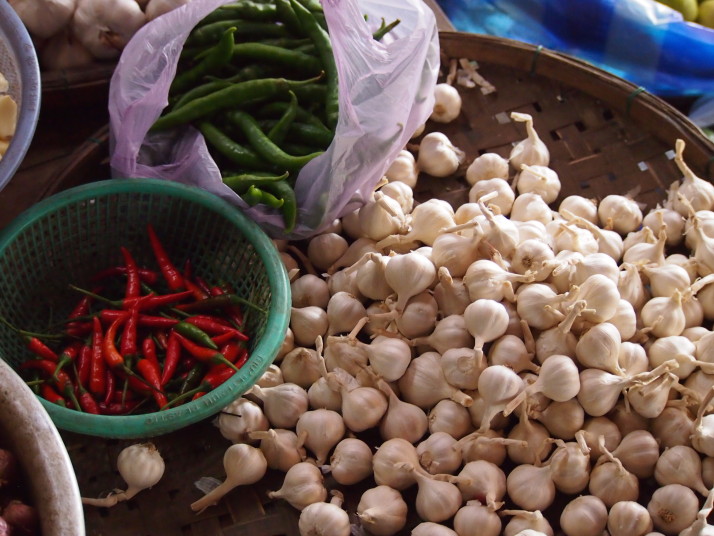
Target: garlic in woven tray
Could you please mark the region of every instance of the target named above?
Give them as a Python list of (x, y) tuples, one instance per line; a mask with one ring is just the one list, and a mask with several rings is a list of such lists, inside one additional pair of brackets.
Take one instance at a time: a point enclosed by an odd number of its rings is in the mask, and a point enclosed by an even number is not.
[(513, 146), (509, 158), (510, 164), (517, 170), (522, 170), (521, 166), (524, 164), (531, 166), (535, 165), (548, 166), (550, 159), (550, 155), (546, 146), (539, 137), (533, 126), (533, 119), (531, 115), (517, 112), (512, 112), (511, 117), (515, 122), (526, 122), (527, 138), (520, 141)]
[(508, 179), (509, 175), (509, 166), (508, 161), (497, 153), (487, 153), (477, 156), (467, 168), (465, 177), (467, 182), (472, 186), (477, 182), (494, 178)]
[[(301, 536), (321, 536), (327, 534), (331, 536), (350, 536), (350, 522), (348, 513), (342, 507), (344, 497), (342, 493), (336, 490), (330, 492), (333, 497), (329, 503), (325, 502), (319, 502), (308, 505), (301, 512), (299, 518), (298, 526)], [(329, 530), (325, 529), (329, 526)]]
[[(672, 208), (685, 217), (689, 215), (692, 209), (695, 211), (702, 210), (712, 210), (714, 207), (714, 186), (709, 182), (697, 177), (684, 161), (683, 154), (685, 147), (685, 142), (678, 138), (675, 143), (675, 162), (683, 176), (682, 184), (674, 183), (671, 188), (676, 190), (677, 195), (672, 195)], [(680, 194), (684, 199), (680, 198)]]
[(434, 177), (446, 177), (455, 173), (465, 157), (465, 153), (459, 148), (453, 145), (447, 136), (440, 132), (430, 132), (423, 137), (419, 145), (419, 150), (417, 162), (418, 169)]
[(398, 154), (385, 173), (385, 175), (390, 182), (395, 181), (403, 182), (413, 188), (416, 186), (419, 172), (416, 164), (416, 160), (410, 151), (403, 149)]
[(459, 115), (461, 111), (462, 99), (457, 89), (448, 83), (437, 83), (434, 89), (434, 94), (435, 100), (432, 114), (428, 118), (438, 123), (448, 123), (456, 119)]

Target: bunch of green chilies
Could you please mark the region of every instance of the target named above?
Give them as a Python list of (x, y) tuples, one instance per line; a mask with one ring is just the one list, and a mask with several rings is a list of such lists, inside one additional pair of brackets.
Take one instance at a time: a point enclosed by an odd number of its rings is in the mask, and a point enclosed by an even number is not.
[[(35, 357), (22, 362), (19, 367), (35, 392), (50, 402), (85, 413), (115, 415), (164, 410), (198, 398), (222, 384), (237, 372), (249, 358), (246, 342), (250, 339), (242, 330), (244, 322), (243, 305), (265, 313), (263, 309), (232, 293), (230, 289), (217, 285), (212, 286), (193, 273), (188, 259), (181, 271), (173, 263), (151, 224), (147, 224), (147, 233), (159, 271), (139, 266), (128, 249), (120, 247), (124, 264), (103, 270), (92, 277), (93, 289), (89, 290), (69, 285), (82, 296), (66, 318), (61, 334), (46, 335), (15, 329), (25, 340)], [(109, 298), (100, 294), (103, 290), (115, 287), (121, 288), (121, 298)], [(167, 292), (157, 292), (159, 286), (165, 287)]]
[[(154, 132), (191, 124), (200, 130), (214, 159), (221, 170), (223, 182), (233, 190), (250, 206), (262, 204), (281, 212), (286, 233), (292, 231), (297, 220), (297, 202), (293, 188), (296, 177), (305, 164), (323, 153), (332, 142), (338, 118), (338, 93), (337, 72), (330, 39), (321, 5), (317, 0), (239, 0), (216, 9), (197, 24), (186, 40), (169, 93), (169, 106), (151, 128)], [(382, 25), (372, 37), (380, 39), (398, 24), (399, 19), (387, 25), (382, 19)]]

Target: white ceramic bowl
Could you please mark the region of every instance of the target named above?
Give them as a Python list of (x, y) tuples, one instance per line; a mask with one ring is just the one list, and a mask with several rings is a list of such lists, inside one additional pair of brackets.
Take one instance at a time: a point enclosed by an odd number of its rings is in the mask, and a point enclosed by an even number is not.
[(10, 83), (10, 95), (18, 104), (18, 120), (15, 133), (6, 153), (0, 161), (0, 191), (4, 188), (13, 176), (20, 165), (31, 143), (39, 116), (41, 88), (38, 60), (35, 49), (28, 32), (19, 17), (7, 1), (0, 1), (0, 70)]
[(0, 436), (7, 447), (17, 456), (26, 478), (32, 503), (38, 511), (42, 536), (85, 536), (83, 511), (79, 489), (72, 464), (60, 434), (35, 394), (4, 360), (0, 359)]

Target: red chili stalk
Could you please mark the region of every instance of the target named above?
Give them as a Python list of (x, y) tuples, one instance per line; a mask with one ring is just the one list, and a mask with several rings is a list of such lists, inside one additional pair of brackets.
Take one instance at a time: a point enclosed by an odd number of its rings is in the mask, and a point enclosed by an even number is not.
[(77, 383), (85, 389), (88, 385), (90, 376), (92, 360), (92, 348), (91, 344), (83, 344), (77, 358)]
[(130, 309), (129, 317), (126, 320), (122, 333), (120, 343), (120, 351), (123, 356), (132, 355), (136, 354), (138, 346), (137, 340), (138, 334), (138, 328), (139, 312), (138, 307)]
[(59, 405), (63, 407), (67, 406), (65, 399), (51, 386), (46, 383), (41, 385), (41, 396), (51, 403)]
[(126, 270), (126, 274), (127, 280), (125, 288), (125, 299), (135, 298), (140, 296), (141, 284), (137, 265), (135, 260), (128, 249), (123, 246), (119, 248), (123, 257)]
[(159, 239), (151, 223), (147, 224), (147, 231), (153, 252), (159, 266), (161, 272), (169, 288), (175, 291), (184, 288), (183, 278), (170, 259), (163, 245)]
[(153, 388), (152, 394), (158, 407), (161, 408), (168, 402), (166, 395), (161, 390), (161, 381), (159, 369), (155, 366), (153, 362), (145, 358), (139, 360), (136, 365), (137, 369), (142, 376)]
[(105, 369), (105, 381), (106, 389), (104, 393), (104, 404), (109, 404), (112, 400), (113, 395), (115, 388), (116, 382), (116, 378), (113, 371), (110, 369)]
[(232, 332), (237, 339), (245, 341), (249, 339), (247, 335), (232, 326), (228, 323), (221, 319), (207, 315), (194, 315), (185, 319), (184, 321), (194, 325), (211, 334), (222, 334), (228, 332)]
[(78, 386), (78, 402), (82, 410), (87, 413), (94, 414), (99, 414), (100, 412), (98, 404), (90, 392), (85, 389), (80, 383)]
[(27, 348), (33, 353), (42, 359), (46, 359), (55, 362), (59, 360), (58, 354), (37, 337), (28, 337), (27, 340)]
[(178, 366), (179, 361), (181, 357), (181, 345), (176, 332), (172, 331), (169, 335), (168, 338), (164, 362), (160, 383), (161, 387), (165, 386), (168, 381), (172, 378)]
[(60, 353), (58, 361), (56, 365), (55, 370), (53, 377), (56, 381), (57, 376), (62, 369), (70, 363), (76, 360), (80, 350), (83, 345), (81, 342), (72, 343), (68, 346)]
[(234, 368), (236, 367), (219, 352), (199, 345), (189, 339), (178, 333), (174, 332), (182, 347), (190, 353), (194, 357), (200, 361), (215, 363), (222, 363), (231, 367)]
[(147, 359), (160, 371), (160, 366), (157, 355), (156, 350), (156, 344), (153, 338), (150, 335), (145, 337), (142, 341), (142, 353), (145, 359)]
[[(138, 327), (159, 328), (161, 329), (173, 327), (180, 320), (176, 319), (151, 315), (139, 314), (138, 319)], [(119, 317), (126, 314), (126, 310), (120, 309), (104, 309), (99, 313), (99, 317), (103, 323), (110, 324)]]
[(107, 365), (113, 369), (121, 368), (125, 365), (124, 358), (116, 347), (114, 340), (121, 325), (126, 321), (129, 316), (129, 312), (123, 317), (117, 318), (109, 327), (104, 335), (103, 346), (103, 354)]
[(106, 392), (106, 382), (107, 380), (105, 360), (103, 354), (103, 330), (99, 320), (96, 316), (93, 320), (93, 330), (91, 355), (89, 377), (89, 391), (96, 396), (103, 396)]
[[(99, 281), (111, 277), (119, 275), (127, 275), (127, 270), (125, 266), (116, 266), (105, 269), (99, 272), (92, 277), (92, 281)], [(158, 274), (155, 272), (146, 268), (138, 267), (138, 274), (141, 281), (147, 284), (152, 285), (158, 281)]]

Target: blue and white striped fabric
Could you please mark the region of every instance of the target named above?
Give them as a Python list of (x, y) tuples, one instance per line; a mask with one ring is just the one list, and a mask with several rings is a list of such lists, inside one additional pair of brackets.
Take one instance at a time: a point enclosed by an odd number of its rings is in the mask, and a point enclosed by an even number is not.
[(684, 22), (679, 13), (653, 0), (439, 0), (440, 5), (457, 30), (510, 38), (573, 55), (634, 83), (657, 95), (669, 97), (714, 94), (714, 30), (695, 24)]

